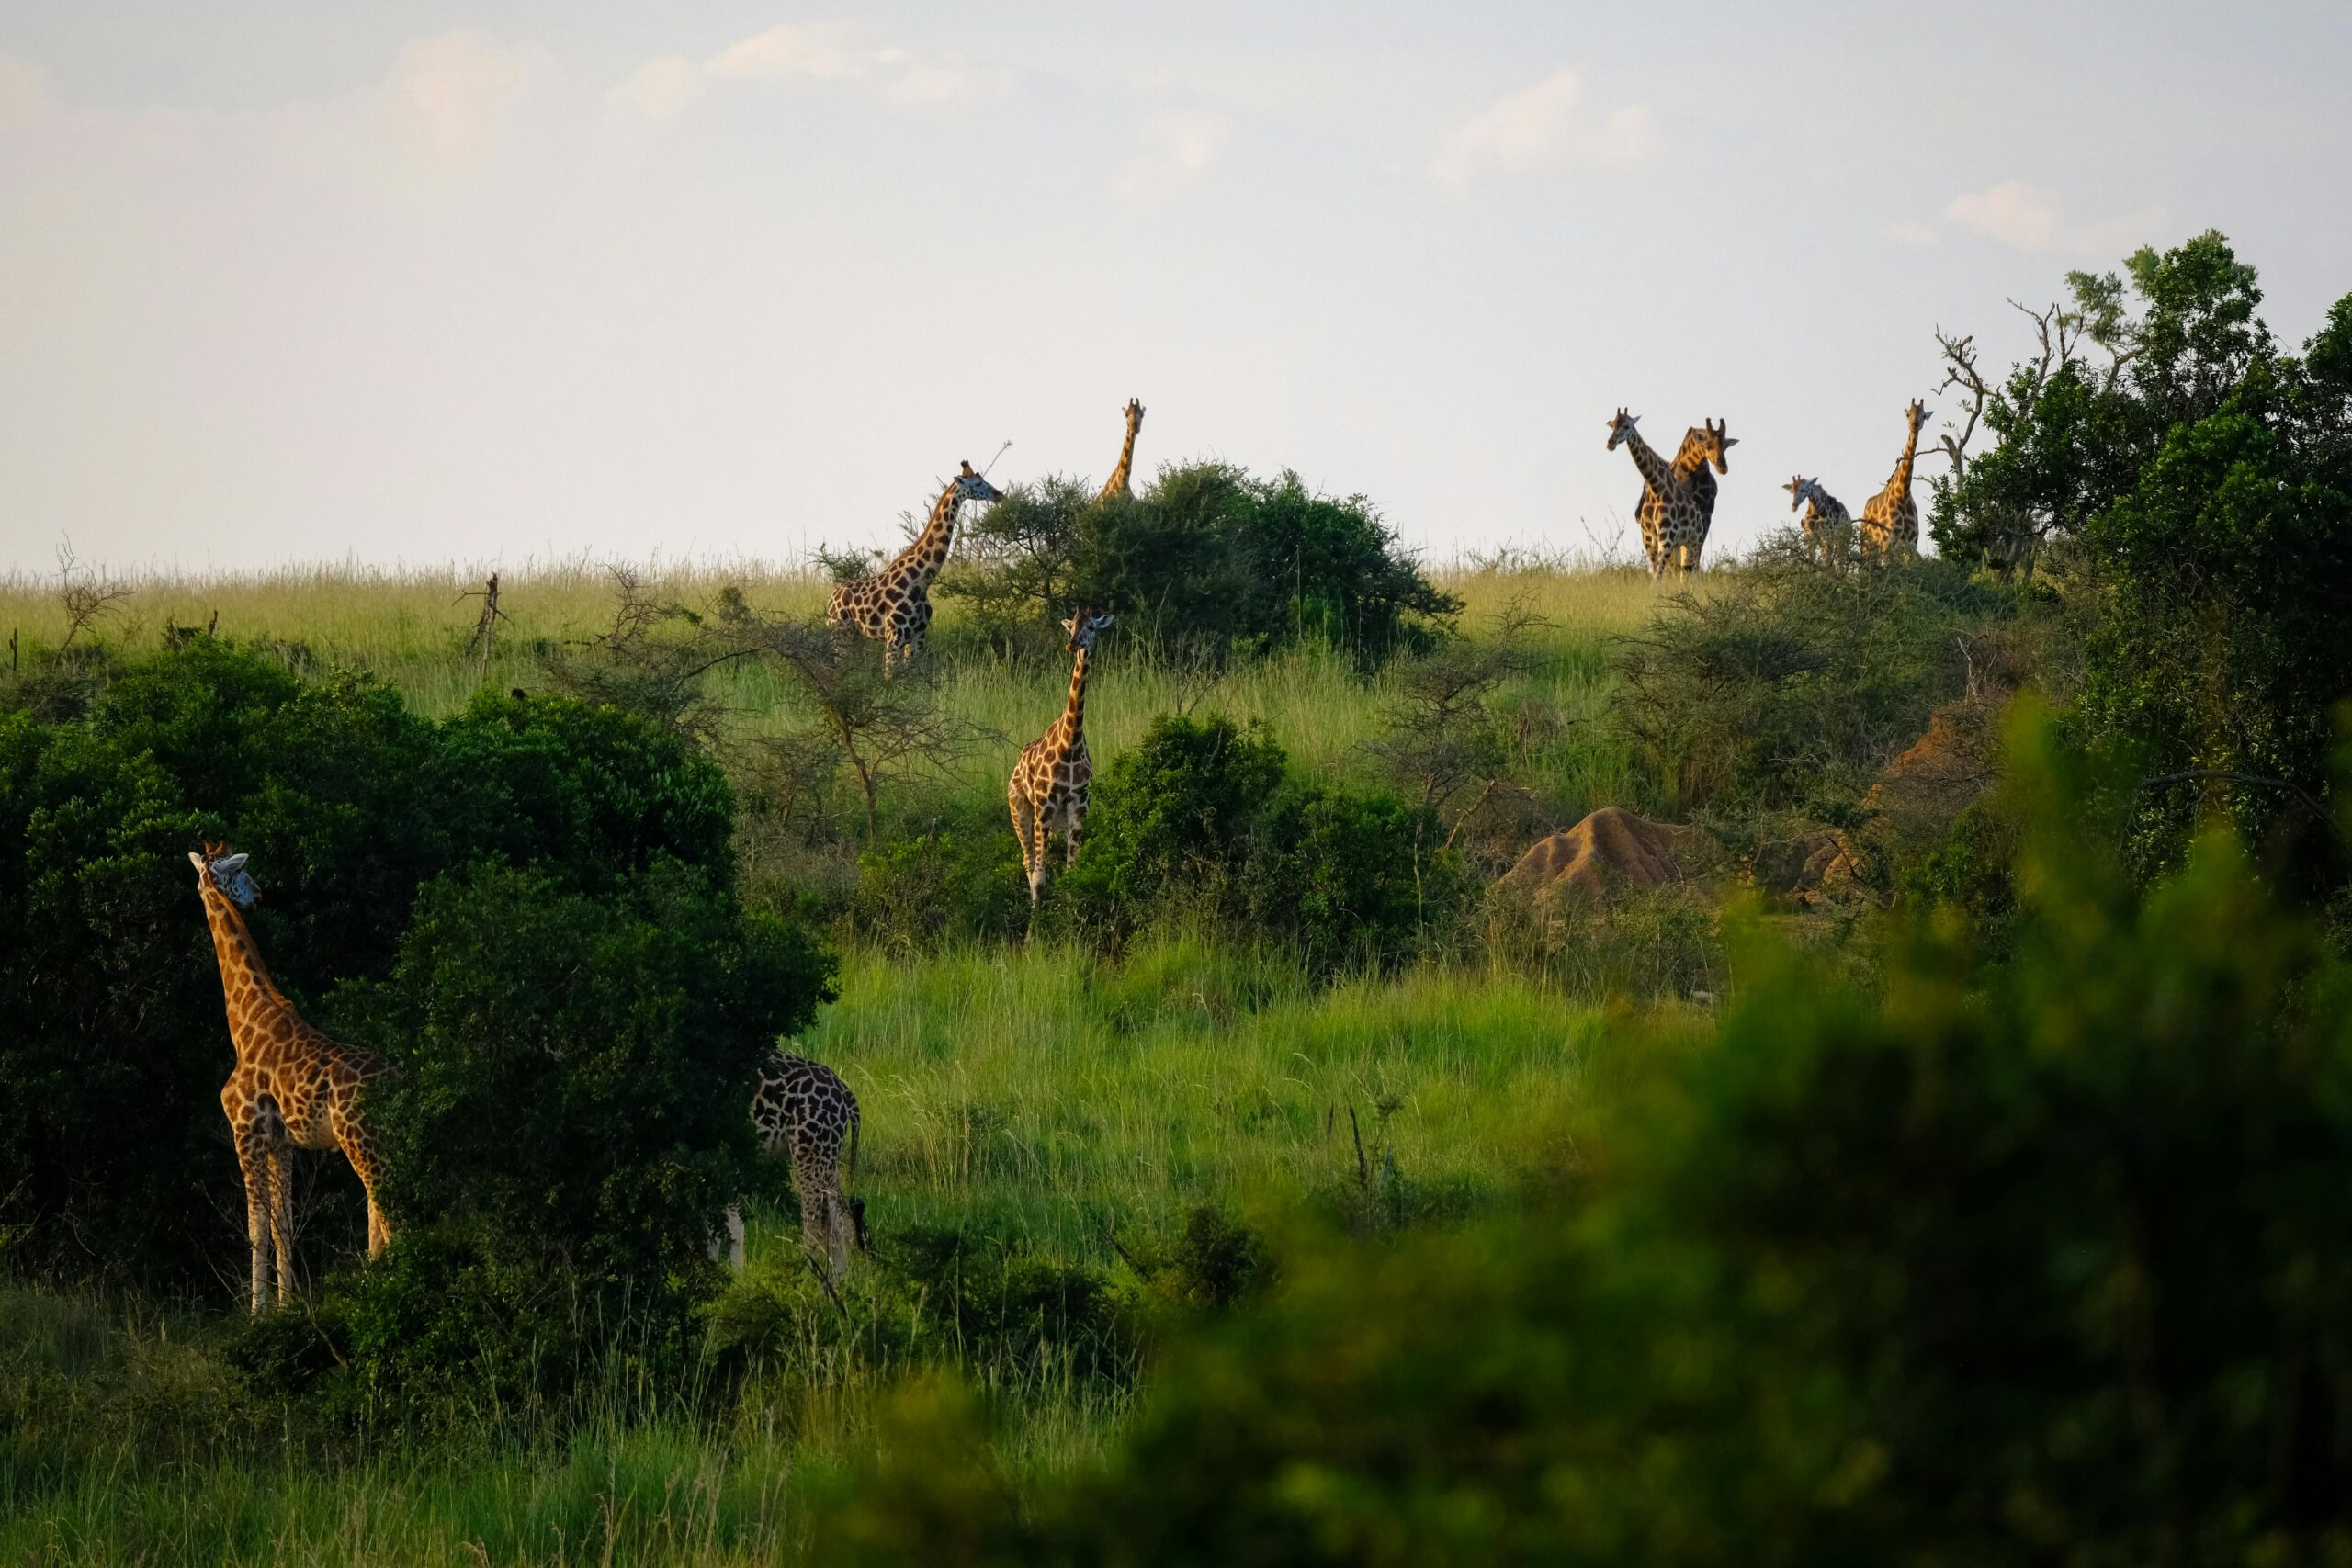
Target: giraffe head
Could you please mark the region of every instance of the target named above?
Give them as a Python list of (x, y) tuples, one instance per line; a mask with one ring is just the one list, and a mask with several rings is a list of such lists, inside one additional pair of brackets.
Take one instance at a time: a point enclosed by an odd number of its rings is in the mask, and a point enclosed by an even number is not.
[(1784, 487), (1792, 496), (1791, 511), (1795, 512), (1818, 492), (1819, 488), (1817, 479), (1794, 475), (1791, 481)]
[(1727, 436), (1727, 422), (1709, 422), (1702, 419), (1702, 427), (1695, 434), (1702, 457), (1713, 465), (1719, 474), (1728, 474), (1726, 453), (1729, 446), (1736, 444), (1736, 439)]
[(1906, 405), (1905, 419), (1912, 435), (1916, 437), (1933, 411), (1926, 408), (1922, 399), (1914, 399)]
[(953, 488), (959, 502), (970, 501), (993, 502), (1001, 499), (1001, 492), (981, 475), (973, 470), (968, 459), (961, 463), (961, 471), (953, 482)]
[(1624, 408), (1621, 407), (1611, 423), (1611, 431), (1605, 448), (1612, 451), (1621, 443), (1633, 439), (1636, 434), (1637, 416), (1631, 415)]
[(1131, 398), (1125, 408), (1125, 412), (1128, 433), (1132, 435), (1138, 432), (1143, 422), (1145, 409), (1138, 400)]
[(1080, 608), (1062, 623), (1068, 635), (1068, 650), (1073, 653), (1091, 649), (1094, 643), (1097, 632), (1111, 626), (1115, 618), (1111, 615), (1094, 615), (1088, 609)]
[(226, 844), (207, 840), (201, 852), (190, 852), (189, 858), (198, 870), (199, 890), (209, 886), (240, 906), (250, 907), (258, 897), (258, 888), (245, 870), (248, 855), (244, 853), (230, 854)]

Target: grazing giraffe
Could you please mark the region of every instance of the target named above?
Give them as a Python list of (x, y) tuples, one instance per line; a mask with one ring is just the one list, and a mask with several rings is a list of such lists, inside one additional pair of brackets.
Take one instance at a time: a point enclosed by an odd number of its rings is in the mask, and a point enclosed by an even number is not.
[[(787, 1155), (802, 1213), (803, 1243), (812, 1257), (825, 1259), (836, 1278), (845, 1267), (852, 1237), (861, 1249), (866, 1246), (863, 1201), (842, 1195), (843, 1166), (854, 1173), (861, 1115), (854, 1095), (831, 1068), (797, 1055), (771, 1049), (765, 1056), (751, 1110), (765, 1155)], [(740, 1206), (730, 1206), (727, 1216), (732, 1265), (740, 1270), (744, 1261), (744, 1227)]]
[(1133, 495), (1130, 481), (1136, 439), (1142, 424), (1145, 410), (1138, 400), (1131, 398), (1125, 410), (1125, 435), (1117, 463), (1097, 498), (1097, 505), (1117, 499), (1128, 499)]
[(965, 461), (940, 496), (922, 534), (879, 571), (840, 586), (831, 595), (826, 614), (827, 626), (851, 626), (861, 636), (883, 641), (885, 674), (896, 664), (902, 669), (920, 651), (933, 615), (927, 589), (947, 559), (959, 511), (966, 501), (994, 502), (1001, 494)]
[(1816, 479), (1794, 476), (1785, 488), (1792, 495), (1792, 511), (1805, 508), (1800, 525), (1808, 554), (1817, 553), (1826, 565), (1832, 560), (1851, 533), (1852, 518), (1845, 506), (1821, 486)]
[(301, 1019), (272, 981), (238, 908), (251, 905), (258, 892), (245, 868), (248, 857), (209, 841), (201, 853), (190, 852), (220, 971), (236, 1066), (220, 1098), (230, 1124), (245, 1190), (253, 1314), (269, 1310), (269, 1261), (275, 1254), (277, 1294), (281, 1301), (293, 1292), (290, 1182), (292, 1149), (341, 1148), (358, 1176), (367, 1195), (369, 1258), (379, 1256), (392, 1236), (378, 1198), (382, 1159), (363, 1119), (364, 1086), (393, 1071), (390, 1062), (374, 1053), (334, 1042)]
[[(1674, 463), (1668, 464), (1637, 434), (1637, 418), (1621, 408), (1612, 421), (1608, 450), (1625, 444), (1645, 483), (1635, 512), (1655, 582), (1672, 559), (1680, 570), (1696, 570), (1711, 517), (1713, 478), (1703, 471), (1709, 462), (1726, 474), (1725, 448), (1736, 442), (1725, 434), (1726, 426), (1713, 424), (1689, 432)], [(1702, 505), (1699, 483), (1703, 478), (1708, 502)]]
[(1043, 735), (1023, 750), (1008, 785), (1008, 804), (1022, 851), (1033, 908), (1037, 904), (1045, 878), (1047, 838), (1057, 827), (1066, 834), (1066, 867), (1076, 861), (1089, 804), (1091, 758), (1083, 732), (1084, 694), (1091, 650), (1098, 632), (1113, 624), (1113, 615), (1095, 616), (1082, 607), (1063, 624), (1069, 635), (1068, 647), (1075, 660), (1065, 711)]
[(1860, 528), (1863, 552), (1890, 559), (1896, 555), (1916, 556), (1918, 552), (1918, 511), (1910, 491), (1918, 434), (1930, 412), (1919, 399), (1913, 399), (1905, 408), (1906, 441), (1891, 479), (1882, 491), (1866, 502)]

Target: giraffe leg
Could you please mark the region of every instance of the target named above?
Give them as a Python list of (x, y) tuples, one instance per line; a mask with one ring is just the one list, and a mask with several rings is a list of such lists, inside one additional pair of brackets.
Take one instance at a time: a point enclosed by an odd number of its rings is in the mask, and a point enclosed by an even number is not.
[(377, 1150), (350, 1103), (341, 1098), (330, 1107), (331, 1131), (362, 1184), (366, 1195), (368, 1223), (368, 1255), (370, 1259), (379, 1257), (392, 1238), (392, 1228), (381, 1205), (379, 1194), (381, 1167)]
[[(837, 1182), (827, 1179), (818, 1168), (820, 1163), (811, 1151), (804, 1151), (795, 1157), (793, 1175), (801, 1210), (803, 1247), (812, 1258), (829, 1265), (833, 1258), (832, 1237), (837, 1201)], [(833, 1269), (833, 1277), (839, 1277), (839, 1269)]]
[(1037, 901), (1037, 880), (1034, 871), (1035, 863), (1031, 849), (1035, 813), (1033, 806), (1016, 780), (1007, 797), (1016, 839), (1023, 856), (1024, 874), (1029, 881), (1033, 908)]
[(276, 1266), (277, 1295), (281, 1303), (294, 1295), (294, 1249), (291, 1243), (291, 1216), (292, 1156), (289, 1148), (281, 1147), (272, 1150), (268, 1157), (270, 1184), (270, 1224)]
[(1079, 853), (1087, 806), (1083, 796), (1074, 797), (1065, 808), (1065, 869), (1074, 866)]
[(1049, 802), (1036, 804), (1034, 809), (1031, 844), (1025, 855), (1028, 866), (1028, 876), (1033, 909), (1039, 901), (1046, 873), (1046, 856), (1052, 823), (1052, 807)]
[[(746, 1265), (746, 1229), (741, 1204), (729, 1205), (725, 1218), (727, 1231), (726, 1258), (731, 1269), (740, 1273)], [(715, 1261), (719, 1258), (721, 1249), (718, 1242), (714, 1240), (710, 1251)]]
[(270, 1189), (269, 1156), (258, 1130), (249, 1125), (236, 1132), (236, 1151), (245, 1191), (250, 1267), (250, 1312), (258, 1318), (269, 1310)]

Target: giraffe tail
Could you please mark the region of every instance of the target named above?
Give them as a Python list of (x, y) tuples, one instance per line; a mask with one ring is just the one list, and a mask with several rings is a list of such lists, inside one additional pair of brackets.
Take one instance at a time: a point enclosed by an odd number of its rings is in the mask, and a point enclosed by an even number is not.
[(854, 1110), (850, 1121), (848, 1147), (844, 1166), (844, 1175), (852, 1179), (855, 1176), (858, 1159), (859, 1145), (863, 1116)]

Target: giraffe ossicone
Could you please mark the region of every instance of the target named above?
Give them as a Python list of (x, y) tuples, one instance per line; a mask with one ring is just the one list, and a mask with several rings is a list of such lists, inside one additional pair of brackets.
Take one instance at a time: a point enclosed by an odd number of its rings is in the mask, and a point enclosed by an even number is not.
[(995, 502), (1002, 494), (965, 460), (941, 493), (920, 536), (876, 572), (837, 587), (829, 602), (825, 618), (827, 626), (850, 628), (861, 636), (883, 642), (884, 673), (902, 668), (920, 652), (933, 615), (927, 589), (948, 558), (960, 509), (968, 502)]
[(1021, 849), (1033, 909), (1039, 901), (1046, 875), (1048, 836), (1057, 829), (1065, 835), (1065, 868), (1076, 863), (1088, 808), (1092, 766), (1083, 730), (1084, 699), (1091, 651), (1098, 633), (1113, 625), (1113, 615), (1097, 615), (1082, 606), (1063, 623), (1073, 660), (1072, 676), (1063, 713), (1040, 738), (1023, 749), (1008, 783), (1008, 805)]
[(272, 981), (241, 911), (259, 897), (245, 855), (208, 841), (200, 852), (190, 852), (220, 969), (235, 1066), (220, 1096), (236, 1152), (246, 1198), (251, 1310), (257, 1316), (270, 1308), (273, 1262), (277, 1297), (282, 1300), (293, 1292), (291, 1156), (294, 1149), (341, 1149), (358, 1176), (367, 1196), (369, 1258), (379, 1256), (393, 1234), (378, 1195), (383, 1160), (366, 1125), (364, 1088), (393, 1071), (391, 1062), (375, 1053), (334, 1042), (302, 1020)]

